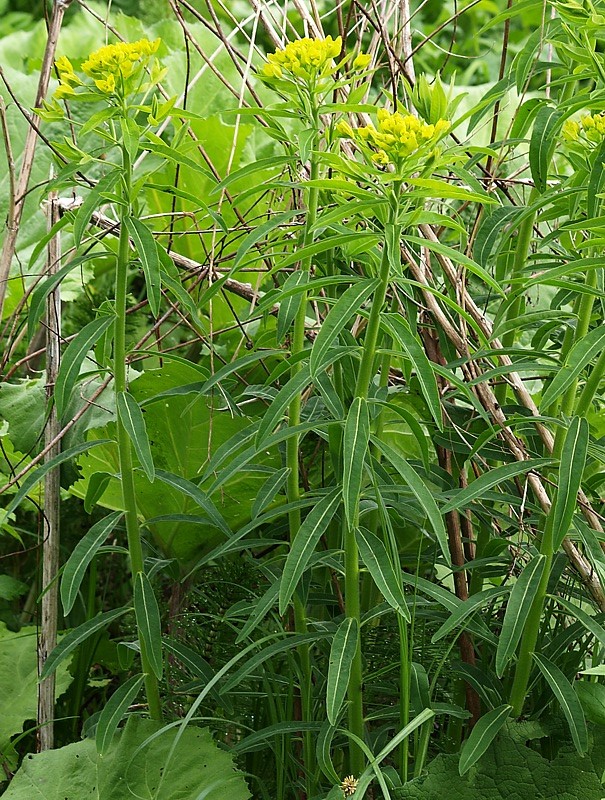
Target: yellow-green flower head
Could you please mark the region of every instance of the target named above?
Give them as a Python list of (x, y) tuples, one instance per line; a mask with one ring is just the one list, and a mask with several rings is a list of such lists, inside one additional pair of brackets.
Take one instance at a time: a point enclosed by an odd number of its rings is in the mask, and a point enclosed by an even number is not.
[(584, 116), (581, 120), (581, 127), (586, 137), (591, 141), (596, 142), (600, 142), (605, 135), (605, 115), (600, 114)]
[(369, 124), (354, 131), (348, 123), (340, 122), (337, 126), (337, 134), (354, 139), (370, 148), (372, 161), (381, 165), (400, 165), (403, 161), (429, 145), (435, 144), (451, 126), (447, 120), (440, 119), (434, 124), (428, 124), (410, 114), (392, 113), (384, 109), (379, 109), (377, 113), (378, 125)]
[(342, 48), (342, 40), (340, 36), (335, 39), (328, 35), (325, 39), (316, 38), (312, 39), (307, 37), (288, 43), (283, 50), (278, 50), (267, 56), (268, 62), (264, 65), (263, 74), (268, 77), (281, 78), (286, 74), (307, 81), (330, 70), (333, 66), (333, 60), (339, 56)]

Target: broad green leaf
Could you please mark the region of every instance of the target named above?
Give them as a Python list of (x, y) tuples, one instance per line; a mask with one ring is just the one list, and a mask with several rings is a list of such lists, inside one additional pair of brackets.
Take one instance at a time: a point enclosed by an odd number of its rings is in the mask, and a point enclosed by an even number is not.
[[(37, 630), (35, 626), (24, 626), (17, 632), (8, 630), (4, 622), (0, 622), (0, 750), (4, 758), (9, 754), (11, 738), (22, 733), (26, 720), (35, 720), (37, 715), (38, 677)], [(56, 696), (59, 697), (66, 691), (73, 679), (68, 663), (63, 663), (56, 672)]]
[(597, 683), (585, 681), (577, 681), (574, 686), (576, 692), (587, 719), (594, 724), (601, 726), (605, 726), (605, 685), (601, 683)]
[(100, 613), (71, 631), (62, 638), (59, 643), (49, 655), (40, 676), (41, 680), (54, 672), (62, 661), (78, 646), (96, 632), (106, 627), (112, 622), (125, 614), (132, 609), (128, 608), (121, 608), (106, 612)]
[(134, 607), (138, 630), (147, 658), (154, 673), (160, 681), (163, 670), (162, 643), (161, 621), (156, 597), (150, 582), (146, 574), (142, 572), (138, 572), (135, 577), (134, 586)]
[(547, 409), (559, 398), (578, 377), (584, 368), (598, 355), (605, 345), (605, 328), (601, 326), (590, 331), (572, 347), (563, 366), (553, 379), (545, 391), (540, 404), (542, 410)]
[(341, 502), (341, 489), (336, 488), (318, 502), (304, 520), (296, 534), (285, 563), (282, 575), (279, 596), (279, 607), (280, 615), (284, 613), (297, 585), (318, 542), (337, 510)]
[(409, 622), (411, 622), (411, 618), (402, 587), (398, 581), (397, 574), (383, 542), (374, 534), (364, 528), (356, 529), (356, 537), (361, 557), (376, 585), (386, 601), (391, 606)]
[(463, 775), (478, 761), (488, 748), (509, 717), (512, 707), (508, 705), (502, 705), (482, 716), (473, 728), (469, 737), (464, 744), (460, 753), (459, 774)]
[(546, 559), (544, 555), (538, 554), (525, 567), (514, 584), (508, 601), (496, 652), (496, 673), (498, 677), (502, 677), (507, 664), (514, 654), (526, 624), (529, 613), (544, 572)]
[(101, 756), (105, 755), (111, 746), (115, 734), (127, 710), (138, 694), (145, 676), (141, 674), (133, 676), (115, 691), (106, 703), (102, 710), (98, 720), (95, 737), (97, 753)]
[(346, 618), (341, 624), (334, 635), (329, 658), (326, 695), (326, 709), (328, 720), (332, 725), (336, 725), (348, 687), (353, 660), (359, 646), (359, 626), (356, 618)]
[(355, 525), (358, 517), (359, 502), (363, 478), (366, 453), (368, 448), (370, 432), (370, 422), (367, 402), (364, 398), (356, 397), (350, 407), (344, 426), (343, 443), (343, 500), (345, 515), (349, 526)]
[(156, 242), (150, 229), (143, 223), (135, 217), (127, 217), (125, 221), (128, 231), (133, 240), (141, 262), (146, 282), (147, 297), (152, 314), (156, 319), (159, 314), (161, 295), (161, 265)]
[(531, 173), (536, 189), (541, 192), (545, 191), (547, 184), (548, 171), (557, 141), (558, 134), (563, 113), (553, 106), (544, 105), (537, 113), (532, 132), (529, 150), (529, 158)]
[(456, 609), (434, 634), (431, 640), (434, 644), (455, 629), (461, 626), (472, 614), (488, 605), (496, 598), (502, 594), (508, 592), (508, 587), (497, 587), (495, 588), (487, 589), (471, 596), (466, 600), (460, 603)]
[(400, 455), (397, 451), (378, 439), (373, 440), (376, 445), (401, 476), (416, 498), (427, 516), (443, 554), (446, 563), (450, 564), (450, 556), (447, 535), (443, 521), (442, 514), (439, 510), (434, 499), (433, 495), (420, 476), (404, 457)]
[(112, 513), (95, 523), (78, 543), (72, 552), (63, 570), (60, 590), (62, 603), (65, 617), (69, 614), (72, 609), (88, 566), (101, 546), (118, 523), (122, 516), (122, 511)]
[(588, 750), (588, 737), (583, 709), (571, 684), (561, 670), (547, 658), (535, 652), (532, 656), (557, 699), (567, 720), (575, 747), (581, 756)]
[(357, 313), (362, 306), (378, 286), (378, 280), (359, 280), (346, 290), (331, 309), (321, 327), (312, 348), (310, 359), (310, 371), (312, 376), (322, 369), (324, 358), (330, 348), (336, 344), (340, 333), (353, 315)]
[(310, 374), (308, 365), (305, 365), (302, 369), (283, 386), (274, 398), (269, 407), (265, 412), (259, 426), (256, 438), (256, 442), (257, 448), (261, 448), (265, 439), (271, 434), (276, 426), (281, 420), (284, 412), (293, 398), (304, 390), (310, 382)]
[(97, 800), (131, 800), (136, 797), (151, 800), (247, 800), (251, 797), (243, 776), (234, 770), (232, 757), (216, 745), (209, 731), (192, 725), (183, 731), (171, 729), (153, 721), (131, 715), (124, 729), (115, 736), (104, 755), (98, 755), (93, 739), (86, 739), (24, 759), (23, 764), (3, 796), (7, 800)]
[(439, 429), (443, 430), (442, 414), (439, 393), (435, 376), (431, 363), (427, 357), (423, 348), (413, 334), (406, 320), (399, 315), (391, 314), (382, 314), (381, 321), (393, 338), (402, 346), (410, 360), (416, 373), (423, 395), (432, 416)]
[(587, 453), (589, 438), (589, 423), (584, 417), (574, 417), (571, 422), (565, 438), (561, 454), (559, 474), (559, 482), (555, 500), (550, 512), (547, 524), (552, 532), (553, 549), (557, 551), (568, 532), (575, 511), (577, 507), (577, 495), (581, 485)]
[(88, 353), (101, 336), (114, 322), (114, 316), (100, 316), (85, 326), (70, 343), (63, 354), (55, 386), (54, 399), (58, 417), (62, 417), (71, 399), (73, 389), (78, 379), (81, 367)]
[(442, 507), (442, 513), (447, 513), (453, 510), (468, 507), (471, 502), (487, 493), (491, 488), (519, 475), (555, 463), (554, 458), (538, 458), (504, 465), (484, 472), (480, 477), (472, 481), (467, 487), (456, 492), (453, 498)]
[(133, 445), (137, 456), (150, 482), (155, 480), (155, 469), (143, 414), (139, 405), (129, 392), (119, 392), (117, 396), (117, 410), (119, 418)]

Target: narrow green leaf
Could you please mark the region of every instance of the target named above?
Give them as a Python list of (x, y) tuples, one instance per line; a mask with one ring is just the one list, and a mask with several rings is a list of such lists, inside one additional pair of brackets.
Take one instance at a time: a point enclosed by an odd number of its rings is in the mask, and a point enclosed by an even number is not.
[[(88, 193), (84, 201), (76, 213), (73, 226), (73, 235), (76, 248), (80, 247), (81, 241), (85, 230), (89, 223), (92, 213), (97, 209), (100, 204), (102, 194), (112, 190), (116, 183), (120, 175), (120, 170), (114, 169), (98, 181), (98, 183)], [(115, 109), (111, 109), (111, 113), (115, 113)], [(82, 129), (79, 134), (82, 135)]]
[(308, 271), (294, 271), (286, 280), (283, 285), (283, 289), (286, 291), (297, 287), (301, 287), (301, 292), (294, 295), (289, 296), (284, 299), (280, 299), (280, 305), (277, 320), (277, 341), (281, 343), (288, 332), (292, 323), (296, 316), (300, 307), (302, 300), (302, 295), (308, 283)]
[(149, 481), (153, 482), (155, 478), (155, 469), (143, 414), (137, 401), (127, 392), (119, 392), (117, 396), (117, 410), (120, 420), (132, 443), (138, 458)]
[(512, 706), (508, 705), (502, 705), (482, 716), (477, 723), (462, 748), (459, 763), (459, 774), (464, 775), (478, 761), (488, 748), (509, 717)]
[(277, 578), (260, 598), (255, 601), (252, 612), (237, 637), (236, 642), (238, 644), (246, 639), (249, 635), (262, 621), (271, 608), (274, 606), (278, 598), (281, 578)]
[(524, 629), (536, 593), (544, 572), (546, 556), (539, 554), (528, 563), (514, 584), (508, 601), (496, 652), (496, 673), (498, 677), (502, 677), (507, 664), (514, 654)]
[(86, 495), (84, 501), (84, 508), (86, 513), (90, 514), (97, 503), (103, 495), (112, 477), (112, 473), (102, 472), (94, 472), (90, 477), (86, 491)]
[(101, 336), (114, 322), (114, 316), (101, 316), (86, 325), (69, 344), (62, 357), (54, 391), (54, 400), (58, 417), (62, 417), (71, 399), (73, 389), (78, 379), (82, 364), (88, 353)]
[(547, 409), (557, 400), (578, 377), (584, 368), (598, 355), (605, 345), (605, 327), (599, 326), (589, 332), (577, 342), (572, 347), (563, 366), (555, 376), (543, 395), (540, 405), (542, 410)]
[(580, 607), (564, 598), (557, 595), (548, 595), (559, 605), (564, 608), (567, 612), (577, 619), (597, 640), (600, 644), (602, 648), (605, 648), (605, 628), (591, 615), (582, 610)]
[(100, 756), (104, 755), (112, 744), (114, 735), (128, 708), (136, 697), (144, 680), (144, 675), (135, 675), (117, 689), (112, 695), (105, 705), (98, 720), (95, 737), (96, 749)]
[(401, 476), (416, 498), (427, 516), (447, 564), (451, 563), (447, 535), (441, 513), (437, 506), (432, 493), (412, 466), (399, 453), (384, 442), (378, 439), (372, 439), (376, 445)]
[(472, 614), (488, 605), (494, 599), (500, 595), (509, 592), (508, 587), (495, 587), (470, 596), (468, 599), (460, 603), (456, 609), (434, 634), (431, 640), (434, 644), (453, 630), (461, 626)]
[(565, 438), (561, 454), (559, 474), (559, 483), (554, 504), (550, 510), (548, 523), (553, 535), (553, 549), (557, 551), (568, 532), (577, 504), (577, 494), (580, 488), (586, 459), (589, 440), (589, 423), (584, 417), (574, 417), (571, 422)]
[(529, 159), (531, 172), (536, 188), (541, 192), (546, 191), (548, 171), (557, 141), (557, 136), (563, 114), (556, 107), (545, 105), (537, 113), (532, 132), (529, 150)]
[(40, 681), (52, 674), (57, 668), (60, 663), (69, 655), (83, 642), (96, 632), (106, 627), (112, 622), (125, 614), (132, 609), (129, 608), (121, 608), (99, 614), (71, 631), (61, 639), (59, 643), (48, 656), (43, 669), (40, 675)]
[(116, 526), (124, 513), (116, 510), (93, 525), (75, 547), (64, 567), (61, 582), (61, 599), (65, 615), (69, 614), (74, 604), (87, 568), (101, 546)]
[(250, 512), (250, 517), (253, 519), (261, 513), (275, 498), (285, 483), (290, 471), (288, 467), (284, 467), (268, 477), (258, 491)]
[(334, 767), (332, 760), (332, 741), (337, 728), (325, 720), (318, 735), (316, 749), (317, 764), (326, 777), (334, 784), (339, 784), (341, 779)]
[(324, 357), (329, 349), (335, 344), (339, 335), (353, 314), (357, 313), (365, 301), (371, 296), (378, 284), (378, 280), (361, 280), (348, 287), (332, 308), (324, 321), (313, 345), (310, 358), (310, 370), (312, 375), (321, 370)]
[(147, 658), (154, 673), (159, 681), (162, 676), (163, 666), (161, 624), (159, 610), (156, 597), (150, 582), (145, 573), (140, 572), (135, 576), (134, 589), (134, 608), (138, 629)]
[(397, 314), (385, 314), (381, 316), (381, 321), (386, 327), (393, 339), (398, 342), (407, 354), (415, 371), (425, 400), (432, 416), (439, 429), (443, 429), (441, 406), (438, 388), (434, 372), (430, 362), (423, 348), (413, 334), (407, 321)]
[(132, 238), (141, 261), (146, 283), (147, 297), (152, 315), (157, 318), (159, 312), (161, 296), (161, 264), (156, 243), (152, 233), (146, 225), (136, 218), (128, 216), (125, 221), (129, 233)]
[(398, 581), (396, 572), (383, 542), (374, 534), (364, 528), (356, 529), (356, 537), (361, 557), (365, 565), (386, 602), (390, 605), (410, 623), (411, 618), (402, 587)]
[(113, 440), (105, 439), (99, 439), (79, 444), (67, 449), (46, 463), (32, 470), (24, 479), (21, 484), (19, 489), (5, 509), (5, 518), (12, 514), (19, 504), (34, 486), (50, 471), (61, 464), (95, 447), (106, 444), (111, 443)]
[(534, 653), (533, 657), (543, 675), (556, 697), (567, 720), (575, 747), (580, 755), (584, 755), (588, 749), (588, 737), (585, 719), (581, 704), (571, 684), (560, 669), (544, 656)]
[(353, 660), (359, 646), (359, 626), (356, 618), (346, 618), (341, 624), (334, 635), (329, 659), (326, 696), (326, 707), (328, 720), (332, 725), (336, 725), (348, 687)]
[(555, 463), (553, 458), (538, 458), (508, 464), (489, 470), (473, 481), (465, 488), (456, 492), (453, 498), (442, 507), (442, 513), (447, 513), (453, 510), (468, 507), (473, 500), (481, 497), (493, 487), (501, 484), (505, 481), (533, 470)]
[(323, 631), (319, 631), (311, 633), (291, 635), (272, 644), (264, 648), (258, 653), (248, 658), (245, 664), (227, 680), (221, 689), (221, 694), (230, 691), (262, 664), (273, 656), (282, 652), (307, 644), (311, 644), (328, 637), (332, 636), (331, 632)]
[[(170, 637), (163, 637), (163, 644), (167, 651), (176, 657), (187, 670), (195, 677), (202, 680), (207, 686), (215, 677), (215, 672), (207, 661), (197, 652)], [(223, 706), (228, 713), (233, 713), (233, 705), (228, 697), (221, 697), (217, 689), (213, 686), (209, 692), (214, 701)]]
[(195, 501), (206, 513), (215, 526), (227, 536), (231, 536), (231, 530), (208, 496), (192, 482), (175, 474), (162, 470), (156, 470), (155, 476), (159, 480), (171, 486)]
[[(32, 293), (30, 298), (28, 320), (28, 340), (31, 340), (37, 325), (45, 311), (46, 301), (51, 292), (60, 284), (64, 277), (72, 271), (85, 260), (89, 260), (92, 256), (88, 255), (84, 257), (71, 260), (63, 267), (54, 274), (49, 276), (38, 284)], [(68, 221), (68, 217), (62, 217), (60, 222), (64, 222), (62, 228)]]
[(267, 438), (273, 431), (276, 426), (281, 420), (284, 412), (292, 399), (306, 388), (310, 381), (310, 374), (308, 365), (306, 365), (281, 388), (264, 414), (259, 426), (256, 438), (257, 449), (263, 446), (263, 440)]
[(235, 270), (244, 257), (254, 245), (266, 238), (269, 233), (287, 222), (300, 213), (300, 209), (293, 209), (273, 215), (264, 223), (252, 229), (252, 231), (245, 236), (238, 249), (234, 259), (231, 272)]
[(318, 502), (304, 520), (297, 533), (285, 563), (280, 586), (279, 599), (279, 607), (280, 615), (284, 613), (319, 539), (327, 527), (339, 506), (341, 501), (341, 494), (340, 489), (336, 488)]
[(356, 397), (351, 405), (344, 425), (343, 446), (343, 499), (345, 515), (350, 526), (356, 524), (366, 455), (370, 434), (370, 422), (367, 401), (363, 398)]

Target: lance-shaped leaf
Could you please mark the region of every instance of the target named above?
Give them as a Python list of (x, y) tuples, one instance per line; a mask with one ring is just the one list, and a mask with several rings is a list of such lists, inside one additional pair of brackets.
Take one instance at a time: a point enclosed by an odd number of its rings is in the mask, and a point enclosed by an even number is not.
[(355, 525), (358, 515), (358, 508), (364, 470), (365, 458), (370, 436), (370, 422), (367, 402), (364, 398), (358, 397), (353, 401), (346, 418), (343, 437), (343, 500), (346, 519), (350, 526)]
[(397, 574), (383, 542), (374, 534), (364, 528), (356, 529), (356, 537), (361, 557), (376, 585), (386, 601), (410, 623), (411, 619), (402, 587), (397, 578)]
[(363, 304), (371, 295), (378, 285), (378, 280), (361, 280), (349, 287), (338, 300), (328, 314), (324, 321), (313, 345), (310, 358), (310, 370), (312, 375), (321, 370), (324, 359), (329, 349), (336, 343), (338, 336), (352, 316), (359, 311)]
[(559, 475), (559, 482), (555, 501), (550, 511), (548, 523), (552, 533), (553, 550), (557, 551), (568, 532), (577, 504), (577, 494), (581, 484), (586, 459), (589, 440), (589, 426), (587, 420), (582, 417), (575, 417), (571, 422), (562, 448)]
[(406, 320), (401, 316), (394, 314), (384, 314), (381, 321), (392, 337), (403, 349), (412, 363), (425, 400), (432, 417), (440, 430), (443, 428), (440, 399), (436, 379), (431, 363), (427, 357), (423, 348), (412, 332)]
[(280, 615), (284, 613), (319, 539), (324, 532), (339, 507), (341, 500), (341, 493), (339, 487), (320, 500), (307, 516), (297, 532), (285, 563), (281, 581), (279, 596), (279, 607)]
[(308, 283), (308, 272), (304, 271), (295, 271), (285, 281), (283, 287), (285, 291), (300, 286), (300, 292), (296, 294), (292, 294), (280, 301), (277, 322), (277, 341), (282, 342), (299, 310), (302, 300), (302, 295), (305, 291)]
[(585, 367), (598, 355), (605, 345), (605, 327), (598, 327), (589, 332), (577, 342), (570, 350), (565, 363), (555, 376), (545, 391), (541, 401), (541, 410), (547, 409), (561, 396), (580, 374)]
[(474, 480), (465, 488), (456, 492), (453, 498), (442, 507), (442, 513), (447, 513), (453, 510), (468, 507), (472, 501), (483, 496), (492, 488), (501, 484), (505, 481), (517, 476), (556, 462), (551, 458), (537, 458), (508, 464), (486, 471), (478, 478)]
[(150, 483), (155, 480), (155, 469), (143, 413), (137, 401), (127, 392), (119, 392), (117, 396), (117, 409), (120, 420), (132, 443), (138, 458)]
[(563, 117), (563, 113), (553, 106), (545, 105), (539, 111), (535, 120), (529, 147), (529, 159), (530, 167), (535, 186), (541, 192), (545, 191), (547, 184), (548, 169), (554, 152), (561, 121)]
[(157, 678), (161, 679), (163, 670), (161, 624), (159, 610), (156, 597), (150, 582), (144, 572), (138, 572), (135, 577), (134, 588), (134, 607), (138, 631), (150, 666)]
[(60, 663), (78, 646), (96, 632), (108, 626), (111, 622), (130, 611), (130, 608), (121, 608), (99, 614), (71, 631), (61, 639), (59, 643), (48, 656), (43, 669), (40, 675), (40, 680), (42, 680), (54, 672)]
[(114, 735), (128, 708), (136, 697), (144, 680), (144, 675), (135, 675), (117, 689), (106, 703), (100, 715), (97, 725), (95, 738), (97, 753), (104, 755), (112, 743)]
[(333, 725), (337, 724), (338, 718), (348, 687), (353, 660), (359, 646), (359, 626), (356, 618), (346, 618), (341, 624), (334, 635), (329, 659), (326, 698), (326, 707), (328, 720)]
[(64, 568), (61, 581), (61, 598), (65, 616), (69, 614), (74, 604), (87, 568), (99, 549), (116, 526), (122, 515), (122, 511), (112, 512), (112, 513), (95, 523), (78, 543), (72, 552)]
[(498, 677), (502, 676), (508, 662), (515, 652), (525, 626), (533, 601), (544, 572), (546, 556), (539, 554), (528, 563), (514, 584), (508, 601), (496, 652), (496, 673)]
[(63, 414), (71, 398), (72, 392), (78, 378), (82, 364), (88, 353), (101, 336), (114, 322), (114, 316), (101, 316), (86, 325), (69, 344), (62, 357), (54, 391), (54, 400), (59, 419)]
[(154, 317), (158, 317), (161, 297), (161, 265), (156, 242), (150, 229), (138, 219), (133, 217), (127, 217), (125, 221), (129, 234), (132, 238), (141, 261), (146, 283), (147, 297), (151, 311)]
[(493, 599), (504, 593), (508, 592), (508, 587), (497, 587), (488, 589), (471, 596), (466, 600), (460, 603), (447, 620), (440, 627), (433, 636), (431, 641), (435, 643), (441, 639), (451, 631), (459, 627), (474, 613), (480, 609), (491, 603)]
[(534, 652), (533, 657), (543, 675), (557, 699), (562, 709), (568, 723), (574, 744), (579, 754), (583, 755), (588, 749), (588, 737), (585, 718), (580, 702), (571, 684), (561, 670), (547, 658)]
[(380, 439), (375, 439), (375, 444), (383, 453), (386, 458), (398, 472), (415, 496), (428, 518), (447, 564), (451, 563), (447, 535), (441, 514), (434, 499), (433, 495), (420, 476), (404, 457)]
[(281, 420), (284, 412), (293, 398), (304, 390), (310, 381), (310, 374), (308, 365), (305, 365), (302, 369), (283, 386), (274, 398), (265, 413), (260, 423), (256, 439), (256, 443), (259, 448), (263, 446), (263, 440), (267, 438), (273, 431), (275, 427)]
[(459, 774), (464, 775), (483, 755), (507, 720), (512, 709), (511, 705), (503, 705), (482, 716), (474, 727), (469, 737), (464, 744), (461, 751), (459, 765)]

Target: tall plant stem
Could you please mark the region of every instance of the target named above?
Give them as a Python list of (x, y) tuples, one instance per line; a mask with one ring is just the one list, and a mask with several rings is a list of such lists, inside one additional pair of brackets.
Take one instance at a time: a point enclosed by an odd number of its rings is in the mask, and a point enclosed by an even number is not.
[[(300, 436), (296, 435), (288, 439), (286, 445), (286, 464), (289, 470), (287, 481), (287, 492), (288, 502), (295, 502), (300, 496), (299, 455)], [(301, 692), (301, 700), (303, 721), (308, 722), (312, 720), (312, 679), (309, 646), (303, 645), (298, 648), (302, 671)], [(292, 358), (303, 352), (305, 342), (305, 329), (307, 298), (307, 292), (303, 291), (301, 295), (300, 305), (294, 321), (292, 336), (291, 352)], [(313, 235), (312, 229), (316, 221), (319, 193), (315, 186), (308, 189), (308, 198), (306, 219), (302, 245), (304, 247), (311, 242)], [(297, 591), (294, 596), (294, 624), (297, 633), (305, 633), (307, 629), (305, 605)], [(311, 732), (304, 732), (303, 737), (303, 759), (307, 776), (313, 772), (315, 760), (313, 742)], [(299, 425), (301, 418), (301, 396), (299, 392), (290, 403), (288, 411), (288, 421), (290, 428)], [(301, 523), (300, 509), (294, 509), (289, 512), (289, 538), (292, 546), (299, 531)], [(316, 180), (320, 171), (317, 157), (313, 152), (311, 157), (310, 178)], [(311, 266), (311, 256), (307, 256), (301, 263), (301, 270), (308, 276)], [(295, 361), (290, 370), (290, 376), (294, 377), (301, 369), (301, 361)], [(319, 121), (317, 116), (314, 121), (316, 131), (318, 131)], [(311, 151), (316, 151), (317, 134)], [(307, 780), (307, 795), (311, 789)]]
[[(122, 209), (116, 273), (115, 296), (114, 353), (114, 388), (116, 397), (127, 389), (126, 366), (126, 303), (128, 268), (130, 257), (130, 249), (126, 219), (131, 212), (130, 197), (130, 187), (131, 167), (129, 157), (124, 148), (123, 155), (126, 205)], [(143, 548), (138, 520), (131, 448), (131, 442), (118, 414), (116, 426), (123, 503), (125, 515), (128, 545), (133, 583), (138, 573), (144, 571)], [(162, 715), (158, 684), (147, 655), (144, 642), (139, 634), (142, 668), (145, 675), (145, 687), (150, 717), (161, 722)]]
[[(523, 273), (531, 243), (533, 228), (536, 212), (532, 211), (520, 225), (513, 261), (511, 278), (520, 277)], [(521, 291), (507, 309), (505, 320), (507, 321), (516, 319), (522, 314), (525, 301), (524, 295)], [(513, 347), (515, 340), (515, 328), (505, 332), (502, 339), (503, 348)], [(505, 401), (507, 385), (505, 381), (496, 387), (495, 392), (498, 403), (502, 406)], [(536, 189), (532, 189), (527, 204), (531, 205), (539, 195)]]
[[(372, 305), (365, 335), (362, 358), (355, 388), (355, 398), (367, 399), (374, 371), (374, 364), (380, 327), (380, 316), (386, 297), (390, 274), (388, 247), (385, 240), (380, 267), (380, 282), (372, 299)], [(345, 525), (344, 536), (345, 560), (345, 608), (347, 617), (355, 619), (361, 624), (360, 602), (359, 557), (355, 532), (358, 522), (359, 510), (357, 510), (355, 525)], [(348, 689), (349, 711), (349, 731), (363, 740), (363, 674), (361, 649), (359, 645), (352, 662)], [(351, 743), (350, 752), (350, 767), (353, 774), (358, 775), (363, 771), (364, 759), (362, 751), (355, 745)], [(397, 201), (399, 186), (394, 187), (395, 195), (389, 217), (389, 223), (394, 224), (397, 217)], [(394, 236), (394, 241), (398, 240), (398, 236)]]

